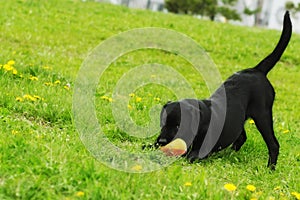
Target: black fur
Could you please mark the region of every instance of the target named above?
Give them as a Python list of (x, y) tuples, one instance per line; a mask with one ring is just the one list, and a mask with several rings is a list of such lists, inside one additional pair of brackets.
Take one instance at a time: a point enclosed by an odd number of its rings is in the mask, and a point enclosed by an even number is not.
[[(235, 73), (225, 81), (222, 85), (209, 99), (205, 100), (186, 99), (176, 102), (169, 102), (163, 108), (161, 114), (161, 132), (156, 141), (154, 146), (162, 146), (167, 144), (176, 138), (181, 138), (187, 142), (189, 150), (186, 155), (191, 161), (204, 158), (211, 153), (225, 148), (231, 145), (234, 150), (238, 151), (242, 146), (246, 140), (246, 133), (244, 129), (244, 123), (248, 118), (252, 118), (261, 134), (268, 147), (269, 155), (268, 167), (275, 169), (279, 152), (279, 144), (275, 136), (273, 128), (272, 109), (275, 93), (273, 88), (266, 76), (280, 58), (288, 44), (292, 33), (292, 27), (288, 11), (284, 15), (284, 23), (281, 37), (273, 52), (260, 62), (257, 66)], [(226, 111), (223, 122), (217, 118), (222, 115), (222, 109), (214, 108), (214, 103), (218, 106), (218, 100), (222, 99), (226, 99)], [(211, 123), (213, 128), (220, 125), (220, 135), (215, 135), (210, 138), (206, 134), (216, 134), (215, 131), (209, 131)], [(206, 140), (211, 142), (215, 136), (217, 138), (212, 148), (208, 148), (203, 144)], [(222, 94), (222, 89), (225, 89), (226, 95)]]

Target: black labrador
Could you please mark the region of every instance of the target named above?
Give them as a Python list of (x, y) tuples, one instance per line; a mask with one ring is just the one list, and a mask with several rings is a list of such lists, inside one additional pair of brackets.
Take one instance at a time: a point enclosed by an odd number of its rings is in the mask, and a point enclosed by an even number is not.
[(230, 76), (210, 98), (205, 100), (187, 99), (175, 102), (170, 102), (163, 106), (160, 118), (161, 124), (161, 131), (154, 145), (157, 147), (163, 146), (178, 138), (183, 139), (187, 144), (188, 150), (185, 155), (191, 161), (204, 158), (211, 154), (227, 147), (232, 144), (232, 148), (237, 152), (246, 141), (246, 133), (244, 127), (245, 120), (249, 118), (253, 119), (264, 140), (267, 145), (269, 153), (268, 167), (274, 170), (276, 164), (279, 152), (279, 144), (274, 134), (272, 114), (272, 109), (275, 93), (273, 88), (266, 75), (274, 66), (280, 58), (288, 44), (292, 33), (292, 26), (288, 10), (284, 17), (283, 28), (281, 36), (279, 41), (273, 52), (261, 61), (257, 66), (237, 72)]

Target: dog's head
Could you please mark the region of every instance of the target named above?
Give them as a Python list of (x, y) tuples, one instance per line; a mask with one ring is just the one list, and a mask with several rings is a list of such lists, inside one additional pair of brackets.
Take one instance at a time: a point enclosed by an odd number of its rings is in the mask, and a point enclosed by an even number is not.
[(160, 116), (160, 121), (161, 131), (155, 143), (155, 147), (163, 146), (169, 143), (176, 138), (181, 138), (186, 142), (189, 147), (192, 142), (198, 131), (198, 127), (200, 122), (200, 112), (199, 105), (197, 100), (188, 99), (184, 100), (175, 102), (170, 102), (163, 106)]

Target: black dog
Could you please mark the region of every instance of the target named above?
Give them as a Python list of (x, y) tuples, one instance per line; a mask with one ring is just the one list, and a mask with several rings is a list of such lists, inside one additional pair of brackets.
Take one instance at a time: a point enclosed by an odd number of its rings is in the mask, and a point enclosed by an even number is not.
[(292, 33), (292, 25), (287, 11), (284, 17), (284, 22), (281, 37), (273, 52), (264, 59), (255, 67), (243, 70), (234, 74), (225, 81), (222, 85), (209, 99), (205, 100), (185, 99), (180, 101), (167, 103), (163, 108), (161, 114), (161, 132), (156, 141), (155, 146), (157, 147), (166, 145), (177, 138), (181, 138), (186, 142), (188, 149), (186, 156), (192, 161), (205, 158), (210, 154), (225, 148), (232, 144), (232, 148), (237, 152), (246, 141), (246, 133), (244, 129), (244, 123), (248, 118), (252, 118), (267, 145), (269, 153), (268, 167), (274, 170), (276, 164), (279, 152), (279, 144), (274, 134), (272, 115), (272, 108), (275, 95), (274, 89), (269, 81), (266, 77), (267, 73), (271, 70), (280, 58), (288, 44)]

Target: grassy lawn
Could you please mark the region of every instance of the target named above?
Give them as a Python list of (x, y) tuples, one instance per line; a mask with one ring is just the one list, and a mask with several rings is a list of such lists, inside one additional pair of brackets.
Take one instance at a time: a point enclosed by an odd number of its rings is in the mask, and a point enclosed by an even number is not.
[[(272, 172), (266, 167), (268, 155), (266, 146), (254, 124), (246, 122), (247, 141), (238, 153), (228, 149), (213, 155), (205, 160), (192, 164), (181, 158), (163, 169), (147, 173), (138, 173), (144, 166), (133, 168), (137, 173), (128, 173), (113, 169), (97, 161), (83, 145), (74, 125), (72, 114), (72, 97), (76, 76), (83, 61), (98, 44), (115, 35), (134, 28), (153, 27), (168, 28), (185, 34), (201, 45), (214, 61), (219, 70), (223, 80), (236, 71), (248, 67), (252, 67), (273, 50), (280, 36), (280, 31), (241, 27), (199, 20), (192, 17), (135, 10), (105, 4), (75, 0), (53, 0), (49, 1), (27, 0), (0, 1), (1, 12), (0, 19), (0, 139), (0, 199), (252, 199), (300, 199), (300, 130), (299, 126), (300, 110), (300, 56), (299, 52), (300, 35), (294, 34), (286, 51), (280, 61), (268, 76), (276, 91), (276, 98), (274, 106), (274, 128), (281, 147), (276, 171)], [(177, 55), (158, 50), (144, 49), (126, 54), (111, 63), (108, 70), (101, 76), (95, 95), (96, 114), (105, 134), (113, 144), (127, 151), (142, 152), (141, 147), (143, 143), (153, 141), (154, 137), (143, 139), (130, 136), (116, 126), (111, 109), (114, 87), (123, 74), (137, 66), (147, 63), (158, 63), (171, 66), (182, 74), (189, 82), (199, 99), (209, 97), (209, 92), (204, 81), (187, 61)], [(152, 106), (157, 105), (161, 106), (169, 100), (176, 100), (176, 94), (166, 88), (153, 84), (135, 90), (131, 96), (128, 108), (131, 117), (138, 124), (146, 124), (149, 120), (148, 113)], [(234, 191), (228, 191), (223, 187), (227, 184), (232, 184), (237, 187)], [(253, 185), (255, 189), (248, 186)]]

